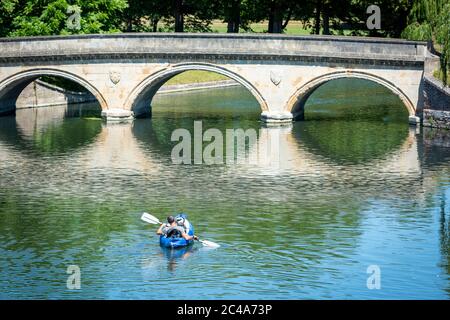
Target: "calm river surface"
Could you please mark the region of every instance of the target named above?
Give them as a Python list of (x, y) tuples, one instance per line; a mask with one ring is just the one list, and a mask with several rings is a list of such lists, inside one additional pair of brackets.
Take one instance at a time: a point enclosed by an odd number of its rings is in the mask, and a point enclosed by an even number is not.
[[(66, 117), (61, 107), (21, 110), (13, 117), (0, 118), (0, 298), (77, 299), (349, 299), (397, 299), (428, 298), (450, 299), (449, 223), (450, 219), (450, 161), (449, 134), (408, 127), (406, 112), (398, 99), (379, 87), (364, 81), (332, 81), (313, 94), (306, 108), (306, 121), (282, 128), (267, 128), (259, 122), (259, 107), (243, 88), (228, 88), (155, 97), (153, 119), (142, 119), (129, 124), (108, 125), (94, 118)], [(193, 132), (194, 120), (202, 120), (203, 129), (252, 128), (259, 130), (259, 141), (250, 147), (250, 153), (269, 142), (279, 141), (279, 157), (276, 163), (197, 165), (174, 165), (171, 159), (171, 132), (180, 127)], [(143, 211), (151, 212), (163, 220), (169, 213), (186, 212), (200, 237), (222, 245), (213, 251), (198, 244), (186, 250), (171, 251), (160, 248), (154, 227), (139, 220)], [(69, 290), (66, 286), (68, 265), (78, 265), (81, 271), (81, 290)], [(380, 269), (380, 289), (368, 289), (369, 265)]]

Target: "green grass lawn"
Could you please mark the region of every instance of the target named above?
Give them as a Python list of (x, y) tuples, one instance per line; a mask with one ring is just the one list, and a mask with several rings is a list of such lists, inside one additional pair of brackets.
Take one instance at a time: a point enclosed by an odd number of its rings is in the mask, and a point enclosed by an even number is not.
[[(308, 35), (312, 34), (312, 27), (305, 27), (304, 23), (300, 21), (290, 21), (283, 34), (294, 35)], [(213, 32), (220, 33), (227, 33), (227, 23), (223, 22), (220, 20), (213, 20), (211, 27)], [(262, 21), (264, 22), (254, 23), (250, 25), (252, 32), (257, 33), (267, 33), (268, 27), (268, 21)], [(336, 35), (340, 34), (338, 30), (331, 29), (330, 30), (332, 34)], [(343, 30), (342, 35), (350, 35), (351, 31), (349, 30)], [(242, 28), (239, 33), (246, 33)]]
[[(307, 35), (311, 34), (311, 28), (304, 29), (302, 22), (298, 21), (290, 21), (285, 31), (285, 34), (300, 35)], [(220, 33), (227, 33), (227, 23), (223, 22), (219, 20), (214, 20), (211, 27), (213, 32)], [(253, 32), (258, 33), (262, 33), (267, 32), (268, 26), (268, 21), (263, 21), (265, 22), (255, 23), (251, 24), (250, 26)], [(239, 32), (244, 33), (245, 31), (241, 29)]]
[(216, 81), (229, 80), (229, 78), (220, 74), (213, 72), (197, 70), (187, 71), (180, 74), (174, 77), (165, 83), (165, 85), (172, 85), (185, 84), (194, 83), (211, 82)]
[[(284, 34), (293, 35), (308, 35), (312, 34), (312, 28), (308, 26), (305, 27), (304, 23), (300, 21), (293, 20), (288, 23), (288, 25), (284, 31)], [(267, 33), (268, 27), (268, 21), (261, 21), (263, 22), (254, 23), (250, 24), (251, 31), (246, 31), (241, 28), (239, 33)], [(213, 33), (227, 33), (227, 23), (220, 20), (213, 20), (210, 26)], [(330, 30), (332, 34), (337, 35), (350, 35), (351, 31), (347, 30), (339, 31), (332, 28)], [(160, 22), (158, 30), (161, 32), (170, 32), (167, 24), (161, 23)]]

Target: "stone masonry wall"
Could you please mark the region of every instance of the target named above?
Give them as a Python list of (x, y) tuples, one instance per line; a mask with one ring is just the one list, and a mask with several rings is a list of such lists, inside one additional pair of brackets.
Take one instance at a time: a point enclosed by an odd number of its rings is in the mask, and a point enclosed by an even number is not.
[(430, 127), (450, 129), (450, 87), (443, 87), (443, 83), (429, 75), (424, 76), (423, 93), (424, 97), (423, 120), (423, 126)]
[(91, 102), (97, 102), (96, 98), (88, 92), (72, 92), (39, 80), (36, 80), (29, 84), (22, 92), (19, 96), (16, 103), (16, 108), (20, 109), (42, 107), (73, 104)]

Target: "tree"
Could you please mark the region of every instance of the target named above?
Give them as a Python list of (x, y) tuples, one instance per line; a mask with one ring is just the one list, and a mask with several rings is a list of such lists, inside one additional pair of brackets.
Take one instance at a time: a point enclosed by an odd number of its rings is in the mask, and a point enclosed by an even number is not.
[(173, 13), (175, 21), (175, 32), (184, 32), (184, 19), (185, 9), (183, 4), (183, 0), (173, 0)]
[(388, 0), (380, 0), (377, 2), (373, 3), (373, 0), (365, 0), (363, 9), (366, 10), (367, 7), (372, 4), (376, 4), (380, 7), (381, 11), (381, 30), (374, 29), (370, 30), (369, 35), (374, 36), (389, 37), (400, 38), (402, 32), (407, 25), (407, 19), (409, 14), (411, 10), (411, 0), (400, 0), (396, 1)]
[(172, 24), (173, 26), (172, 30), (176, 32), (182, 32), (186, 31), (193, 32), (210, 32), (212, 31), (210, 27), (213, 18), (219, 17), (219, 1), (213, 0), (173, 0), (165, 4), (169, 13), (165, 20), (167, 24)]
[(20, 4), (19, 6), (18, 0), (2, 0), (0, 3), (0, 37), (4, 37), (8, 35), (11, 31), (13, 26), (12, 25), (13, 19), (16, 14), (19, 10)]
[(266, 11), (262, 9), (264, 5), (264, 0), (241, 0), (240, 13), (240, 28), (246, 31), (252, 31), (250, 24), (254, 22), (258, 22), (266, 19)]
[(314, 20), (314, 34), (320, 34), (321, 24), (321, 17), (323, 0), (315, 0)]
[[(24, 1), (14, 0), (2, 0), (1, 8), (2, 12), (1, 25), (3, 31), (4, 23), (4, 12), (8, 12), (10, 17), (5, 19), (10, 23), (10, 27), (6, 29), (5, 35), (10, 36), (31, 36), (84, 33), (119, 32), (122, 21), (121, 13), (127, 6), (127, 0), (76, 0), (72, 1), (64, 0), (46, 0), (38, 1), (28, 0)], [(74, 19), (77, 23), (73, 24)]]
[(269, 13), (268, 30), (269, 33), (281, 33), (287, 26), (292, 16), (293, 4), (291, 1), (282, 1), (270, 0), (269, 2), (268, 15)]
[(408, 17), (408, 26), (403, 30), (402, 37), (413, 40), (433, 41), (440, 46), (441, 55), (440, 56), (442, 78), (444, 85), (448, 85), (448, 73), (450, 69), (450, 0), (414, 0), (410, 15)]
[(158, 24), (161, 19), (170, 15), (168, 7), (165, 3), (160, 0), (128, 0), (128, 9), (123, 11), (123, 19), (125, 26), (123, 29), (128, 32), (149, 32), (147, 31), (158, 32)]
[(227, 22), (227, 32), (230, 33), (238, 33), (240, 28), (241, 20), (241, 0), (232, 0), (228, 1), (224, 1), (224, 12), (225, 22)]
[(246, 6), (247, 13), (251, 17), (246, 21), (255, 22), (259, 22), (264, 20), (268, 20), (268, 33), (282, 33), (286, 28), (291, 19), (301, 7), (301, 3), (296, 0), (255, 0), (252, 5)]

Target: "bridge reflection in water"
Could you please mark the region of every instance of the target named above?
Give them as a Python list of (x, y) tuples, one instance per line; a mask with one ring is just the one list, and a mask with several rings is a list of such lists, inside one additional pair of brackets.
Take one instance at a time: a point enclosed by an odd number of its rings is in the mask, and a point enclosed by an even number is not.
[[(293, 177), (308, 177), (309, 188), (325, 181), (341, 186), (347, 184), (371, 189), (373, 193), (403, 192), (406, 199), (412, 193), (424, 196), (420, 189), (433, 186), (432, 181), (421, 181), (424, 160), (423, 151), (423, 136), (418, 129), (398, 124), (389, 124), (381, 127), (386, 133), (380, 132), (380, 127), (370, 122), (362, 123), (361, 128), (356, 123), (340, 124), (340, 132), (333, 132), (333, 124), (326, 122), (306, 122), (280, 127), (265, 127), (254, 121), (243, 122), (244, 125), (257, 130), (259, 134), (257, 143), (249, 146), (248, 155), (250, 159), (254, 153), (269, 155), (271, 161), (259, 161), (255, 164), (236, 164), (216, 167), (229, 173), (260, 179), (266, 176), (284, 176), (288, 180)], [(32, 110), (18, 110), (16, 117), (7, 117), (2, 119), (0, 129), (1, 162), (7, 162), (12, 158), (23, 163), (29, 163), (23, 168), (29, 168), (29, 174), (46, 176), (50, 172), (35, 172), (33, 168), (34, 157), (53, 155), (70, 157), (71, 165), (83, 167), (87, 171), (102, 168), (127, 170), (152, 175), (162, 174), (171, 160), (171, 151), (176, 142), (170, 142), (171, 132), (184, 124), (192, 129), (192, 119), (170, 120), (162, 118), (137, 120), (133, 123), (113, 124), (106, 124), (97, 119), (68, 118), (61, 108), (52, 107)], [(281, 198), (288, 193), (289, 185), (282, 186), (269, 196)], [(231, 121), (222, 121), (219, 127), (225, 137), (225, 130), (242, 123)], [(351, 143), (342, 143), (337, 147), (332, 135), (345, 134), (344, 139), (352, 140)], [(171, 165), (172, 175), (184, 170), (179, 167)], [(218, 124), (212, 119), (204, 129)], [(359, 144), (350, 138), (357, 135), (360, 140)], [(406, 187), (398, 188), (399, 178)], [(390, 186), (388, 183), (395, 180), (397, 184)], [(350, 132), (341, 132), (350, 126)], [(369, 144), (374, 144), (377, 148), (370, 148)]]
[[(1, 262), (3, 269), (16, 280), (4, 285), (5, 293), (23, 285), (20, 279), (25, 279), (31, 295), (38, 298), (50, 291), (57, 298), (65, 295), (52, 280), (56, 275), (49, 271), (47, 260), (58, 270), (65, 270), (67, 261), (81, 261), (86, 271), (83, 277), (92, 285), (79, 294), (83, 298), (122, 297), (121, 288), (133, 297), (164, 298), (179, 287), (178, 274), (189, 274), (182, 280), (194, 298), (204, 297), (205, 288), (213, 296), (232, 297), (239, 287), (243, 298), (255, 293), (259, 297), (328, 297), (331, 286), (338, 297), (373, 297), (373, 292), (361, 291), (361, 279), (351, 280), (371, 263), (382, 263), (387, 281), (384, 293), (391, 297), (401, 297), (405, 290), (414, 297), (423, 297), (423, 288), (440, 273), (442, 280), (429, 296), (444, 297), (448, 275), (448, 214), (444, 203), (436, 221), (432, 212), (435, 200), (448, 185), (450, 149), (433, 146), (428, 134), (410, 128), (404, 124), (355, 121), (309, 121), (282, 127), (265, 127), (259, 122), (243, 117), (222, 118), (216, 114), (204, 118), (204, 129), (214, 127), (223, 132), (228, 128), (260, 129), (259, 141), (250, 147), (250, 154), (271, 145), (278, 145), (277, 163), (222, 165), (175, 165), (171, 163), (171, 132), (177, 128), (193, 129), (193, 120), (201, 120), (201, 116), (163, 114), (125, 124), (106, 124), (99, 120), (71, 118), (50, 108), (37, 110), (18, 110), (16, 117), (0, 118), (0, 220), (0, 230), (7, 250), (0, 249), (6, 261), (14, 261), (14, 266)], [(168, 212), (187, 211), (202, 236), (223, 244), (220, 252), (195, 252), (195, 259), (174, 259), (162, 256), (156, 240), (148, 236), (153, 231), (142, 225), (136, 212), (152, 209), (161, 217)], [(150, 283), (171, 277), (164, 292), (154, 290)], [(28, 279), (21, 267), (33, 262), (35, 277)], [(205, 267), (215, 281), (204, 279)], [(110, 267), (103, 273), (95, 273), (106, 265)], [(267, 285), (276, 288), (267, 295)], [(411, 282), (395, 281), (404, 276)], [(420, 268), (419, 278), (413, 274)], [(245, 285), (238, 281), (245, 276)], [(425, 250), (428, 258), (421, 258)]]

